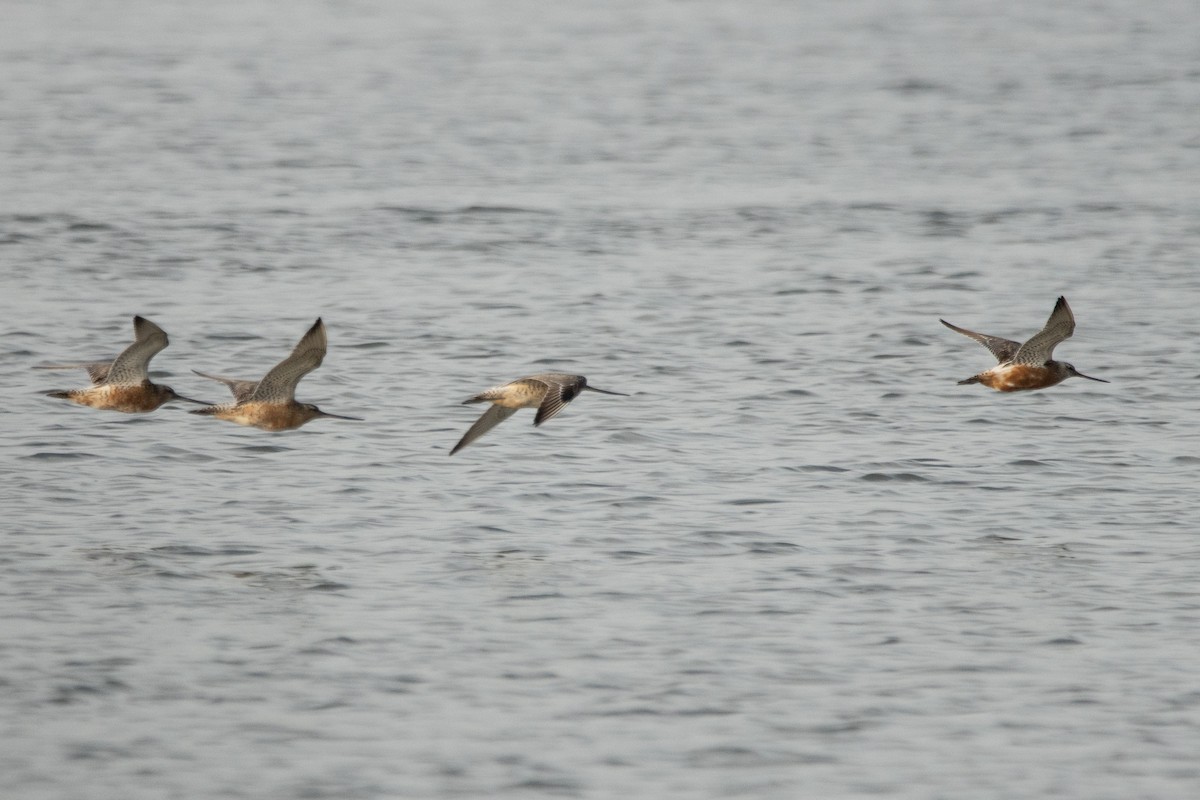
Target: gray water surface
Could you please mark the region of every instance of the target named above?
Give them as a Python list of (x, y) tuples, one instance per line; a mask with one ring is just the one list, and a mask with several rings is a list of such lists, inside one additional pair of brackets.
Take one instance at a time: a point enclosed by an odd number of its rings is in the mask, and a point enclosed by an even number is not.
[[(512, 2), (81, 3), (8, 3), (0, 30), (0, 603), (0, 787), (5, 798), (1033, 798), (1192, 798), (1200, 795), (1200, 523), (1197, 335), (1200, 294), (1200, 20), (1192, 4), (1040, 3)], [(224, 389), (190, 370), (258, 379), (320, 315), (329, 327), (329, 357), (299, 385), (298, 398), (366, 422), (321, 420), (275, 435), (186, 414), (186, 403), (136, 417), (72, 406), (42, 393), (85, 384), (84, 372), (44, 372), (36, 364), (112, 357), (130, 341), (134, 313), (156, 320), (172, 337), (152, 374), (188, 396), (224, 401)], [(1060, 293), (1070, 298), (1079, 329), (1055, 354), (1111, 384), (1074, 380), (1044, 392), (1004, 395), (954, 383), (990, 366), (991, 355), (937, 320), (1020, 340), (1040, 329)], [(459, 403), (486, 387), (546, 369), (577, 372), (627, 398), (585, 394), (540, 429), (524, 411), (451, 459), (446, 454), (483, 408)]]

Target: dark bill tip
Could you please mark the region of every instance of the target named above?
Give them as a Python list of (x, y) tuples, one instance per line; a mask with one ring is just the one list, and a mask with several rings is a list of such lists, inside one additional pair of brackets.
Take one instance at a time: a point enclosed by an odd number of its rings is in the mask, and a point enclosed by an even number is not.
[(320, 414), (325, 417), (347, 420), (360, 421), (364, 421), (364, 418), (342, 415), (321, 411)]

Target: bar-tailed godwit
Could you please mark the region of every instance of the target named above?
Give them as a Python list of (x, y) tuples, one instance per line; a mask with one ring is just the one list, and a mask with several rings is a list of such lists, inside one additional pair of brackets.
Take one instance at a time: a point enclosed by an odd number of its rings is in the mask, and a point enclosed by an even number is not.
[(1052, 360), (1054, 347), (1073, 335), (1076, 321), (1064, 296), (1060, 296), (1044, 328), (1025, 342), (1021, 343), (960, 328), (942, 319), (944, 325), (982, 344), (990, 350), (999, 362), (997, 366), (966, 379), (959, 381), (959, 385), (979, 383), (1002, 392), (1043, 389), (1058, 384), (1070, 377), (1079, 377), (1100, 382), (1110, 382), (1079, 373), (1071, 363)]
[(322, 363), (327, 351), (327, 335), (322, 321), (319, 317), (297, 344), (290, 355), (274, 367), (258, 382), (221, 377), (193, 370), (198, 375), (227, 384), (234, 396), (234, 402), (195, 410), (190, 413), (213, 416), (217, 418), (270, 431), (280, 431), (298, 428), (311, 420), (321, 417), (354, 420), (362, 419), (321, 411), (316, 405), (296, 402), (294, 395), (298, 382)]
[(533, 425), (539, 426), (556, 415), (584, 390), (611, 395), (629, 396), (622, 393), (604, 390), (589, 386), (584, 376), (561, 373), (541, 373), (512, 381), (504, 385), (488, 389), (466, 400), (464, 404), (487, 402), (494, 404), (468, 430), (448, 454), (452, 455), (471, 443), (522, 408), (538, 408)]
[(147, 366), (153, 357), (168, 346), (169, 340), (164, 330), (151, 321), (136, 315), (133, 319), (135, 341), (110, 362), (98, 362), (39, 366), (43, 369), (60, 369), (81, 368), (86, 369), (92, 382), (91, 386), (82, 389), (48, 392), (48, 396), (65, 399), (85, 406), (128, 413), (141, 413), (153, 411), (168, 401), (177, 399), (204, 405), (204, 402), (179, 395), (171, 387), (150, 382)]

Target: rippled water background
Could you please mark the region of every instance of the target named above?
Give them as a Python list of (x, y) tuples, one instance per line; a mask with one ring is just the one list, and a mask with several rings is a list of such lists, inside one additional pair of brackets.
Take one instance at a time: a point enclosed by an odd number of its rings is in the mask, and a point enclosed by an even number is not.
[[(1200, 525), (1196, 336), (1200, 335), (1200, 19), (1191, 3), (770, 3), (215, 2), (7, 3), (0, 33), (0, 502), (0, 789), (10, 798), (757, 797), (1191, 798), (1200, 795)], [(31, 369), (42, 362), (111, 357), (130, 341), (132, 314), (157, 320), (173, 341), (154, 361), (155, 376), (186, 394), (221, 401), (224, 390), (190, 369), (259, 378), (320, 314), (329, 326), (330, 355), (300, 386), (299, 398), (368, 422), (321, 421), (278, 435), (188, 415), (178, 403), (141, 417), (93, 411), (42, 396), (86, 378)], [(1046, 392), (1006, 396), (954, 382), (990, 365), (990, 354), (936, 320), (1022, 340), (1041, 326), (1059, 293), (1069, 296), (1080, 326), (1056, 354), (1111, 385), (1074, 380)], [(574, 371), (629, 398), (586, 394), (539, 430), (525, 411), (452, 459), (446, 453), (482, 409), (458, 403), (480, 389), (546, 368)]]

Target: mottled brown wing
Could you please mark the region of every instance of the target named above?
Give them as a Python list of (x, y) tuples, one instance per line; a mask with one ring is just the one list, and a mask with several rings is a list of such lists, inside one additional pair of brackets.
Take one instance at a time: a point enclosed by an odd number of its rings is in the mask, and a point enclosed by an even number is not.
[(1057, 344), (1071, 337), (1075, 328), (1075, 320), (1065, 297), (1060, 296), (1044, 328), (1024, 343), (1013, 357), (1013, 363), (1039, 366), (1052, 359), (1053, 351)]
[(999, 364), (1010, 360), (1017, 353), (1021, 343), (999, 337), (979, 333), (954, 325), (941, 318), (942, 324), (949, 328), (982, 344), (996, 357)]
[(253, 401), (273, 403), (293, 401), (296, 387), (303, 377), (320, 366), (327, 351), (327, 341), (326, 332), (322, 321), (319, 317), (314, 324), (304, 335), (288, 357), (271, 369), (258, 384), (248, 399)]
[(259, 382), (235, 379), (208, 374), (193, 369), (192, 371), (199, 376), (225, 384), (231, 391), (237, 403), (244, 402), (250, 398)]
[(134, 316), (135, 341), (114, 359), (104, 380), (104, 384), (123, 386), (139, 385), (148, 378), (148, 365), (153, 356), (167, 347), (170, 342), (164, 330), (154, 323), (139, 316)]

